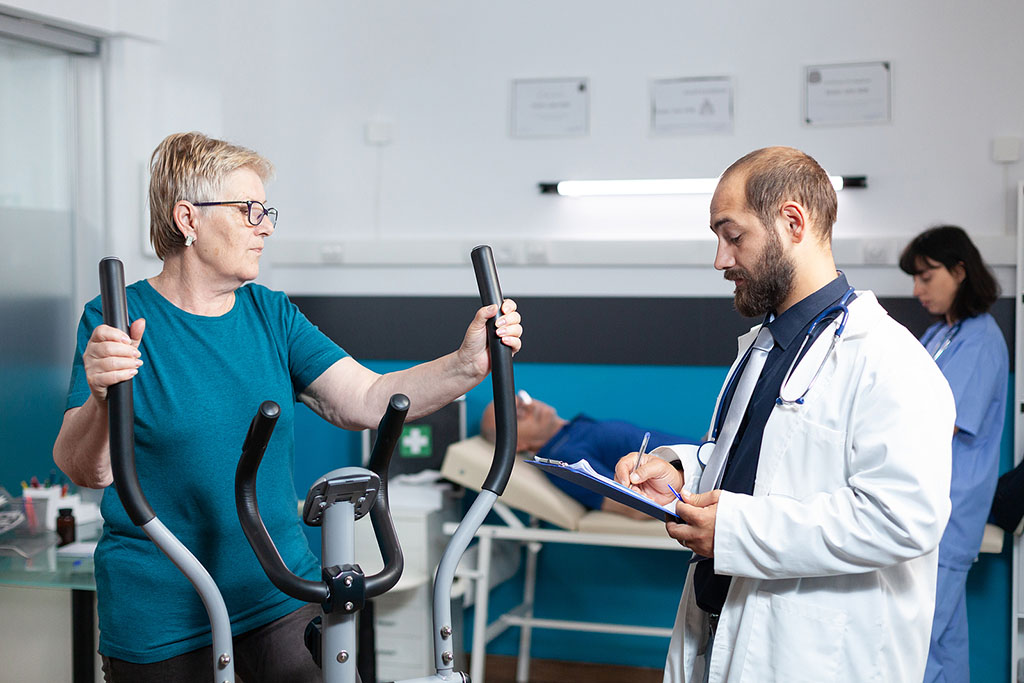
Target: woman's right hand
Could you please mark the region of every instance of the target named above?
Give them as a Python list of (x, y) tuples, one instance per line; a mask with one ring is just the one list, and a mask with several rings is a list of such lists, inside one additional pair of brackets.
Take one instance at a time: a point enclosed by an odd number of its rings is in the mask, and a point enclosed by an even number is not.
[(83, 354), (83, 363), (89, 388), (94, 398), (102, 403), (106, 401), (108, 387), (132, 378), (138, 371), (143, 362), (138, 348), (145, 329), (145, 320), (140, 318), (131, 324), (128, 335), (116, 328), (106, 325), (99, 325), (94, 330)]

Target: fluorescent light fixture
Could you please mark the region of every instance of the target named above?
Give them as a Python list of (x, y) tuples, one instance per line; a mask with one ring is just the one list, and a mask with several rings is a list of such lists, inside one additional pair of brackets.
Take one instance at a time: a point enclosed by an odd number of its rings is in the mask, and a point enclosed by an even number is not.
[[(685, 179), (639, 179), (617, 180), (584, 180), (543, 182), (539, 183), (540, 192), (544, 194), (556, 194), (569, 197), (612, 196), (677, 195), (688, 194), (713, 194), (719, 180), (718, 178), (689, 178)], [(866, 176), (829, 176), (836, 191), (852, 188), (865, 188), (867, 184)]]

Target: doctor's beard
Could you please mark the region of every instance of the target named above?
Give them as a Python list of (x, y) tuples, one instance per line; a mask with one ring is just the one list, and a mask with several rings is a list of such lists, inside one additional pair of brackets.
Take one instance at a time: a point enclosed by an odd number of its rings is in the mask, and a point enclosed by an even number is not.
[(753, 273), (742, 268), (734, 268), (725, 271), (724, 276), (728, 281), (744, 280), (743, 285), (737, 285), (734, 296), (734, 306), (743, 317), (760, 317), (771, 311), (777, 311), (792, 289), (795, 268), (793, 262), (783, 251), (781, 241), (774, 231), (768, 230), (769, 238), (758, 260), (757, 271)]

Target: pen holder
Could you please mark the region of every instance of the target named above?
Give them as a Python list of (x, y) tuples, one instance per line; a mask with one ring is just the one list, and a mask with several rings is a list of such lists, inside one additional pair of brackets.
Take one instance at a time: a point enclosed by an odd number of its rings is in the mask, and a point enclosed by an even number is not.
[(22, 489), (24, 511), (28, 520), (29, 525), (32, 530), (44, 529), (55, 530), (56, 526), (56, 519), (59, 507), (75, 507), (70, 499), (74, 496), (61, 497), (62, 487), (58, 486), (49, 487), (27, 487)]

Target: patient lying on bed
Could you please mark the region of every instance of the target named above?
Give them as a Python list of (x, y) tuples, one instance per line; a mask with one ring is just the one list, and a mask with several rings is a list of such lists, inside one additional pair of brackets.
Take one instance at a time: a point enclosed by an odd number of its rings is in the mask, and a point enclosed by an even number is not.
[[(614, 466), (622, 456), (637, 450), (646, 431), (651, 433), (648, 450), (664, 445), (694, 443), (693, 440), (653, 430), (647, 430), (623, 421), (594, 419), (582, 414), (570, 420), (561, 419), (553, 407), (520, 392), (517, 401), (518, 440), (517, 451), (534, 453), (538, 456), (572, 463), (585, 458), (598, 473), (614, 479)], [(620, 503), (613, 501), (558, 477), (549, 477), (553, 484), (587, 508), (617, 513), (636, 519), (647, 520), (648, 516)], [(484, 410), (480, 426), (480, 436), (493, 443), (495, 436), (494, 408), (492, 402)]]

